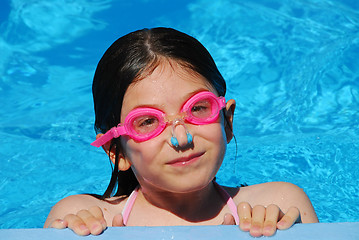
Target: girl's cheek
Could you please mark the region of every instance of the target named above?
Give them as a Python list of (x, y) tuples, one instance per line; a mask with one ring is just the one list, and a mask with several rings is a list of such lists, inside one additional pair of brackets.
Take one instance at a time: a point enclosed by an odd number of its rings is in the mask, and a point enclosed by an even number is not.
[(126, 145), (123, 147), (126, 147), (127, 156), (129, 157), (132, 162), (136, 165), (136, 162), (147, 163), (148, 163), (155, 158), (156, 154), (160, 152), (160, 146), (158, 141), (155, 141), (158, 139), (153, 139), (148, 141), (142, 142), (136, 142), (132, 140), (127, 141)]

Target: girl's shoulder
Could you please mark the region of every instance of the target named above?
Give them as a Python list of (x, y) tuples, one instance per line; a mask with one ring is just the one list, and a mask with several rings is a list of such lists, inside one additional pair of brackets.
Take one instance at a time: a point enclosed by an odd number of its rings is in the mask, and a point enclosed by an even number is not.
[(87, 194), (79, 194), (77, 195), (72, 195), (65, 198), (59, 201), (54, 207), (63, 207), (67, 209), (72, 209), (75, 211), (76, 209), (81, 210), (87, 207), (90, 207), (95, 205), (98, 206), (106, 205), (110, 204), (111, 205), (115, 205), (120, 203), (125, 199), (128, 197), (116, 197), (106, 198), (102, 199), (101, 197), (97, 195)]
[(271, 204), (275, 204), (279, 206), (284, 204), (286, 205), (290, 204), (294, 202), (303, 201), (307, 201), (307, 196), (301, 188), (294, 184), (287, 182), (268, 182), (247, 186), (235, 188), (226, 188), (226, 191), (231, 195), (233, 199), (237, 204), (241, 202), (248, 202), (253, 206), (258, 205), (262, 205), (267, 206)]
[(237, 188), (224, 188), (232, 197), (234, 201), (237, 205), (242, 202), (247, 202), (253, 207), (257, 205), (261, 205), (266, 207), (272, 204), (277, 205), (285, 214), (289, 208), (294, 207), (298, 208), (300, 212), (301, 221), (305, 223), (314, 222), (318, 222), (317, 217), (311, 202), (306, 194), (303, 189), (294, 184), (286, 182), (268, 182), (254, 185)]

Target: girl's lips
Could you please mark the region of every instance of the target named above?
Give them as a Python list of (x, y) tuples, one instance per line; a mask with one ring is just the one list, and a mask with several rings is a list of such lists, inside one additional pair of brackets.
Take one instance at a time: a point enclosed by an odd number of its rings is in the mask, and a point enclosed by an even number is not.
[(192, 154), (187, 157), (183, 157), (175, 159), (167, 163), (168, 165), (177, 166), (182, 166), (190, 164), (194, 162), (200, 158), (204, 153), (202, 152), (200, 153)]

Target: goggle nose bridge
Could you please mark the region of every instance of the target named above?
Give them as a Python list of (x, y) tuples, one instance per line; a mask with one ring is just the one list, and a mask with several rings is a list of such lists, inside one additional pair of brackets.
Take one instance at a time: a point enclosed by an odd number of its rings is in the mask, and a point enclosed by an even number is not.
[(182, 124), (183, 126), (185, 123), (185, 119), (187, 115), (185, 112), (181, 112), (181, 113), (173, 115), (166, 115), (164, 116), (164, 120), (166, 123), (166, 125), (172, 125), (173, 128), (178, 125)]

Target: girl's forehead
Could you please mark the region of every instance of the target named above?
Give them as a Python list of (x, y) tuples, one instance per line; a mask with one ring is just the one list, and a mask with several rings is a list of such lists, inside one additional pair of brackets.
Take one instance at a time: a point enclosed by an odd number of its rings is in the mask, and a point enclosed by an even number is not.
[(133, 109), (140, 106), (153, 106), (159, 108), (166, 108), (166, 106), (176, 106), (183, 103), (190, 95), (202, 90), (208, 90), (216, 93), (216, 92), (209, 82), (204, 77), (190, 69), (184, 67), (177, 63), (161, 63), (154, 69), (152, 73), (130, 85), (125, 94), (122, 107), (122, 113), (126, 114)]

